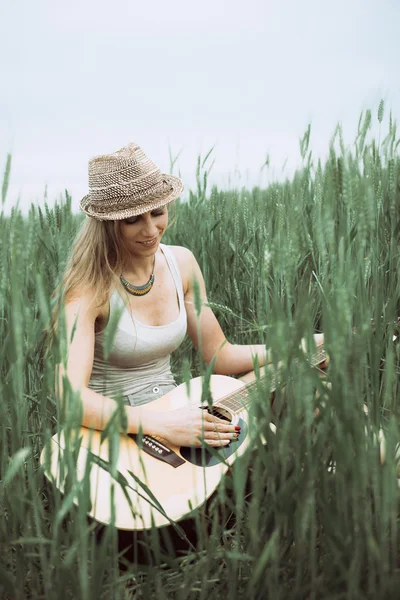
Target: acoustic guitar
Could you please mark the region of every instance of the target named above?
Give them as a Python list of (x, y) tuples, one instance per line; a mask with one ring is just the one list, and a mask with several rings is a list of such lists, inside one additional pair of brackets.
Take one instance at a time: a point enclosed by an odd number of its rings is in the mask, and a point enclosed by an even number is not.
[[(103, 440), (102, 432), (82, 427), (67, 434), (62, 430), (52, 437), (41, 452), (41, 461), (46, 478), (64, 494), (68, 489), (69, 499), (77, 505), (84, 489), (90, 496), (88, 515), (101, 524), (113, 523), (120, 530), (143, 530), (168, 525), (187, 517), (207, 500), (216, 489), (223, 476), (236, 459), (245, 452), (258, 432), (249, 418), (248, 408), (251, 402), (251, 396), (266, 376), (248, 383), (227, 376), (211, 375), (209, 384), (211, 399), (202, 405), (203, 377), (197, 377), (179, 386), (167, 395), (146, 405), (146, 409), (156, 411), (169, 411), (193, 404), (241, 427), (239, 438), (223, 448), (173, 446), (160, 438), (144, 435), (120, 434), (117, 451), (107, 437)], [(328, 360), (322, 344), (310, 360), (312, 367), (321, 366)], [(277, 389), (277, 377), (271, 377), (269, 388), (272, 392)], [(112, 468), (110, 462), (110, 451), (117, 454), (116, 468)], [(270, 422), (270, 430), (275, 433), (275, 426)], [(73, 487), (66, 485), (69, 476)]]

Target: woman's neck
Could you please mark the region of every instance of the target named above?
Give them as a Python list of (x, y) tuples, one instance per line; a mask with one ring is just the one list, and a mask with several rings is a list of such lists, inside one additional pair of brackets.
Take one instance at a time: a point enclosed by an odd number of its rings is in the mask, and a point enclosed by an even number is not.
[(136, 255), (132, 256), (126, 263), (122, 273), (123, 277), (131, 283), (137, 284), (142, 283), (148, 280), (153, 271), (153, 266), (155, 269), (155, 264), (156, 260), (154, 255), (146, 257), (139, 257)]

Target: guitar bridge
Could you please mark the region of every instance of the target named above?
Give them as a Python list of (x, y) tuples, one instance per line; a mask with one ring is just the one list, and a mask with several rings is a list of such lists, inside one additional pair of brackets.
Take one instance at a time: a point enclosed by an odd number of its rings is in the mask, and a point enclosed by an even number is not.
[(134, 440), (137, 445), (145, 452), (154, 458), (158, 459), (176, 468), (185, 463), (186, 461), (156, 438), (148, 435), (141, 436), (141, 444), (138, 442), (136, 434), (128, 434), (129, 437)]

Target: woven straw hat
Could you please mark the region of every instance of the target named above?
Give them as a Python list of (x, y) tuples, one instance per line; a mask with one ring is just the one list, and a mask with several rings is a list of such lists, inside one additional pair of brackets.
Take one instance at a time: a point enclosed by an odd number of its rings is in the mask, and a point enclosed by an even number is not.
[(80, 209), (89, 216), (99, 220), (120, 220), (156, 209), (168, 204), (180, 196), (184, 188), (182, 180), (178, 177), (161, 173), (160, 169), (151, 161), (136, 143), (131, 143), (121, 149), (111, 154), (96, 156), (89, 160), (89, 193), (80, 201)]

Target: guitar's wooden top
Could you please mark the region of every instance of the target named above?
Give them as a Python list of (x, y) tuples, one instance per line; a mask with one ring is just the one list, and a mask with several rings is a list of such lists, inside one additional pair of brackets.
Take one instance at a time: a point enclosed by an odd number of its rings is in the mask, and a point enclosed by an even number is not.
[[(169, 519), (153, 506), (148, 494), (129, 473), (130, 471), (150, 489), (161, 505), (170, 519), (179, 520), (190, 513), (210, 496), (217, 486), (222, 476), (237, 457), (230, 457), (226, 464), (222, 463), (206, 468), (196, 466), (189, 462), (175, 468), (148, 455), (129, 437), (121, 435), (119, 441), (118, 470), (132, 488), (126, 488), (136, 514), (133, 513), (122, 488), (105, 468), (94, 463), (90, 468), (91, 500), (92, 506), (87, 514), (102, 523), (111, 523), (111, 489), (114, 489), (114, 500), (116, 509), (115, 524), (118, 529), (138, 530), (150, 528), (153, 522), (157, 527), (169, 524)], [(75, 439), (71, 434), (67, 440), (62, 430), (59, 434), (54, 435), (42, 451), (41, 460), (47, 478), (54, 483), (60, 491), (64, 493), (65, 479), (68, 461), (68, 454), (81, 443), (76, 463), (71, 470), (72, 476), (76, 475), (76, 504), (83, 503), (79, 482), (83, 479), (87, 465), (88, 458), (93, 455), (109, 463), (109, 444), (107, 439), (101, 444), (101, 432), (82, 427), (76, 432)], [(190, 401), (187, 395), (185, 383), (180, 386), (165, 398), (161, 398), (148, 405), (149, 410), (160, 411), (173, 410), (193, 402), (200, 406), (202, 378), (197, 378), (190, 381)], [(218, 398), (243, 387), (244, 383), (229, 377), (215, 375), (211, 377), (211, 391), (214, 398)], [(170, 448), (180, 456), (180, 449), (169, 444)], [(241, 445), (240, 454), (246, 449), (248, 443)]]
[[(246, 434), (240, 433), (243, 438), (229, 457), (226, 452), (221, 463), (216, 460), (205, 467), (188, 462), (190, 457), (176, 468), (149, 455), (130, 438), (123, 435), (118, 436), (116, 464), (116, 479), (109, 471), (110, 444), (106, 438), (101, 444), (101, 432), (82, 427), (74, 434), (65, 435), (63, 431), (54, 435), (42, 451), (41, 460), (46, 477), (62, 492), (66, 491), (66, 474), (72, 480), (75, 492), (74, 503), (85, 506), (85, 497), (88, 514), (99, 522), (107, 524), (114, 522), (117, 528), (131, 530), (147, 529), (154, 525), (160, 527), (185, 517), (202, 504), (214, 491), (229, 466), (246, 450), (257, 431), (254, 423), (249, 423), (248, 405), (251, 390), (258, 384), (253, 382), (245, 383), (227, 376), (213, 375), (210, 380), (210, 391), (215, 405), (230, 415), (233, 421), (240, 418), (245, 426)], [(184, 383), (165, 396), (146, 405), (147, 410), (161, 412), (172, 411), (188, 405), (200, 406), (204, 378), (199, 377), (189, 381), (189, 391)], [(313, 360), (314, 366), (327, 360), (323, 348), (319, 348)], [(87, 505), (88, 493), (83, 483), (87, 471), (90, 481), (90, 505)], [(168, 445), (171, 450), (181, 457), (181, 448)], [(114, 497), (115, 516), (113, 521), (112, 501)], [(277, 385), (273, 379), (271, 388)], [(121, 485), (121, 478), (127, 485)], [(222, 450), (213, 451), (222, 454)]]

